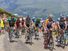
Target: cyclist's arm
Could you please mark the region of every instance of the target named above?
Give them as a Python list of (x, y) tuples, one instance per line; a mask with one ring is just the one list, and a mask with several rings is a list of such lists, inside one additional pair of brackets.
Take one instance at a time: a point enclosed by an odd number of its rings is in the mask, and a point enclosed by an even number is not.
[(61, 29), (59, 23), (58, 21), (58, 28)]
[(65, 31), (67, 29), (67, 25), (65, 21)]

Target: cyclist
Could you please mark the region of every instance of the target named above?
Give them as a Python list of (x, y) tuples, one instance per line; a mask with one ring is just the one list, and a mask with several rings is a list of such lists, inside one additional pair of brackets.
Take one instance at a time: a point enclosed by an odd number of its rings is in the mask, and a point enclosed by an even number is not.
[(16, 38), (19, 38), (19, 34), (20, 26), (20, 22), (19, 17), (16, 22), (16, 34), (15, 32)]
[[(65, 21), (63, 16), (62, 17), (61, 16), (58, 25), (59, 25), (59, 35), (58, 35), (58, 39), (59, 41), (58, 41), (59, 43), (57, 45), (59, 45), (62, 46), (64, 48), (65, 46), (63, 44), (64, 44), (64, 40), (66, 39), (64, 38), (64, 32), (65, 32), (66, 24), (65, 24)], [(62, 45), (63, 45), (63, 46)]]
[(12, 16), (9, 20), (8, 18), (9, 26), (9, 39), (11, 43), (13, 41), (12, 38), (14, 32), (10, 32), (13, 31), (14, 31), (15, 27), (15, 23), (16, 19), (14, 17), (16, 16)]
[[(46, 39), (49, 39), (47, 40), (47, 45), (49, 45), (50, 41), (53, 37), (52, 37), (52, 24), (53, 24), (53, 19), (52, 19), (52, 16), (49, 16), (48, 19), (46, 19), (47, 20), (47, 24), (45, 25), (46, 27), (45, 29), (47, 29), (46, 33), (47, 32), (48, 35)], [(44, 45), (46, 47), (46, 45)], [(49, 47), (47, 46), (47, 47)], [(45, 39), (44, 40), (45, 40)]]

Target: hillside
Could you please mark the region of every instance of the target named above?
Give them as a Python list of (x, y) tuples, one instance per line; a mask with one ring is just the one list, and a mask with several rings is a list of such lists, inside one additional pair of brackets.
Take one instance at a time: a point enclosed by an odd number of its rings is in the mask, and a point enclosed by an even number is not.
[(14, 15), (10, 13), (1, 8), (0, 9), (0, 14), (3, 14), (4, 12), (7, 16), (11, 16)]

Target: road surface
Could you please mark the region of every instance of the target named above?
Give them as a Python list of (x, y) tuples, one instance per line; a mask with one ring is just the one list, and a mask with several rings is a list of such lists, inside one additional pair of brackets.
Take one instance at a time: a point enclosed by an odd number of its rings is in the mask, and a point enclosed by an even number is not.
[[(15, 39), (15, 41), (11, 43), (9, 42), (8, 33), (6, 31), (5, 34), (0, 35), (0, 51), (50, 51), (48, 49), (44, 49), (43, 46), (43, 40), (44, 42), (42, 33), (39, 33), (40, 35), (39, 39), (40, 38), (39, 40), (34, 40), (34, 36), (33, 39), (33, 44), (32, 45), (26, 44), (25, 43), (25, 35), (22, 35), (19, 39)], [(54, 51), (68, 51), (68, 47), (67, 47), (64, 49), (60, 48), (62, 47), (56, 47), (56, 45)]]

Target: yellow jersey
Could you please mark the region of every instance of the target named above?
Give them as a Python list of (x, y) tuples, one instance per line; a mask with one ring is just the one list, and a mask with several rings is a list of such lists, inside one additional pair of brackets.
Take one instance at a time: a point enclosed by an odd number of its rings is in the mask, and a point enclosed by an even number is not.
[(0, 27), (4, 27), (4, 22), (1, 18), (0, 25)]

